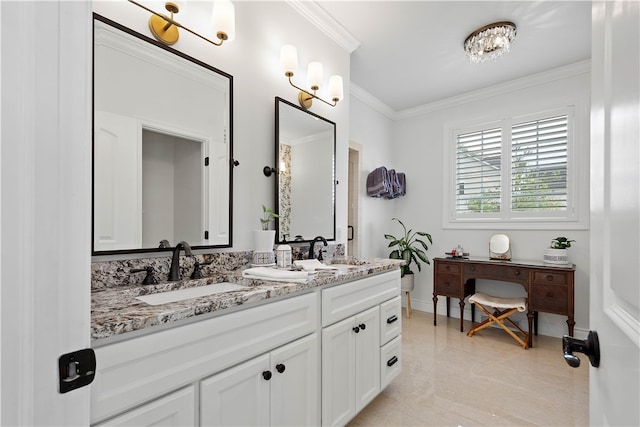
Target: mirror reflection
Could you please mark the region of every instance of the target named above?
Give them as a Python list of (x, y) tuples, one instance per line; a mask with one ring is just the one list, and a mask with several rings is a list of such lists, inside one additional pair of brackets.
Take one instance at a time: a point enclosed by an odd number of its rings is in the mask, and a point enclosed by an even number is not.
[(276, 97), (276, 156), (278, 174), (276, 186), (276, 200), (277, 212), (280, 217), (276, 224), (277, 242), (310, 241), (317, 236), (322, 236), (329, 240), (335, 240), (335, 123), (313, 113), (306, 111), (287, 101)]
[(93, 167), (93, 254), (157, 251), (163, 245), (173, 246), (181, 240), (188, 241), (193, 248), (231, 246), (231, 170), (232, 142), (231, 133), (232, 77), (216, 69), (117, 24), (94, 13), (94, 116)]

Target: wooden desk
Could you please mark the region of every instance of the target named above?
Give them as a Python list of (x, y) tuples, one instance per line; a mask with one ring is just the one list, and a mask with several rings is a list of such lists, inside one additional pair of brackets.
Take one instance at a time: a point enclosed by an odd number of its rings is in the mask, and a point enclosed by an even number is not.
[[(567, 322), (569, 335), (573, 336), (574, 324), (574, 281), (575, 265), (561, 266), (555, 266), (543, 263), (491, 260), (487, 258), (434, 258), (434, 290), (433, 294), (434, 310), (434, 327), (436, 323), (436, 318), (438, 295), (447, 296), (447, 317), (449, 317), (450, 297), (459, 298), (460, 314), (460, 331), (463, 332), (463, 319), (465, 298), (475, 292), (475, 279), (486, 279), (510, 282), (522, 285), (527, 293), (528, 305), (528, 321), (529, 331), (533, 331), (537, 336), (537, 312), (544, 312), (568, 316)], [(475, 321), (475, 305), (472, 305), (472, 321)], [(530, 332), (528, 347), (532, 347), (532, 336)]]

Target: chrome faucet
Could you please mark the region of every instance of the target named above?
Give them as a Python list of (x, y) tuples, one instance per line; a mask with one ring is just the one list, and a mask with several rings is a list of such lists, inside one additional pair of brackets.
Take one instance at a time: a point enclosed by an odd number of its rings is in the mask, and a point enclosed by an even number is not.
[(313, 259), (315, 258), (314, 249), (315, 243), (318, 242), (322, 241), (324, 245), (325, 246), (329, 245), (327, 241), (324, 237), (320, 236), (316, 236), (310, 243), (308, 259)]
[(189, 244), (184, 241), (180, 241), (174, 249), (172, 258), (171, 267), (169, 273), (169, 281), (177, 281), (181, 280), (180, 265), (179, 261), (180, 257), (180, 252), (183, 248), (186, 256), (192, 256), (191, 248)]

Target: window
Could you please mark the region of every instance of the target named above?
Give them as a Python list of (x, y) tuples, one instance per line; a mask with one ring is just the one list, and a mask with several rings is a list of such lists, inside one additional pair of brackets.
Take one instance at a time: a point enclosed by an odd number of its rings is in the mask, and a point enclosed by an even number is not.
[(573, 137), (573, 108), (567, 108), (539, 114), (501, 120), (469, 128), (451, 130), (452, 168), (449, 195), (449, 222), (477, 224), (491, 222), (508, 223), (563, 222), (578, 221), (574, 204), (576, 199), (576, 180), (571, 175), (576, 169), (572, 163), (574, 146)]

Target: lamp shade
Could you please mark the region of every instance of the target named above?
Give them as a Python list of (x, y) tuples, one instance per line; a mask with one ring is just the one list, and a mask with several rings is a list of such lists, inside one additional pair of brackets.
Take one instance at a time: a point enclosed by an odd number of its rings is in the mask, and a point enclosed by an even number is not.
[(296, 47), (292, 45), (284, 45), (281, 49), (280, 58), (281, 66), (285, 73), (285, 75), (288, 73), (294, 74), (298, 67), (297, 52)]
[(317, 90), (321, 85), (323, 78), (323, 65), (319, 62), (310, 62), (308, 66), (308, 72), (307, 76), (309, 85), (311, 86), (312, 90)]
[(342, 100), (344, 95), (343, 90), (343, 78), (339, 75), (332, 75), (329, 80), (329, 88), (330, 98), (333, 100)]
[(227, 35), (227, 41), (233, 41), (235, 37), (235, 9), (233, 3), (229, 0), (215, 0), (213, 5), (212, 18), (213, 28), (215, 33), (222, 32)]

